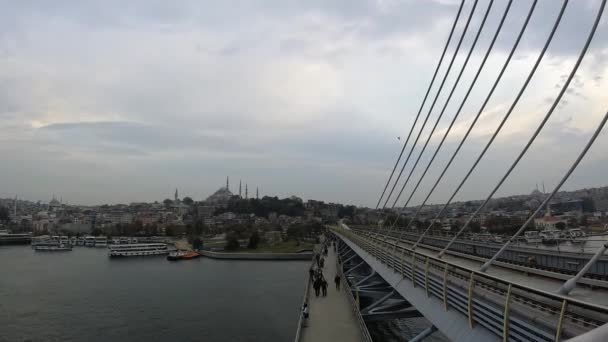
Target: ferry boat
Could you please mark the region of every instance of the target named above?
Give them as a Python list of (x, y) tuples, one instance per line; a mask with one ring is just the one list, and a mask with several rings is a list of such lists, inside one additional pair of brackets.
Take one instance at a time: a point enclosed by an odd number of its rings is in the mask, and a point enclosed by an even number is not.
[(139, 244), (109, 245), (109, 256), (113, 257), (145, 256), (160, 255), (167, 255), (169, 251), (166, 244), (162, 243), (148, 243), (144, 244)]
[(76, 246), (78, 241), (77, 237), (73, 237), (71, 238), (70, 239), (70, 245), (72, 246)]
[(531, 231), (526, 231), (524, 234), (526, 242), (526, 243), (531, 244), (537, 244), (542, 242), (542, 240), (543, 240), (538, 231), (534, 230), (529, 230)]
[(77, 245), (80, 246), (84, 246), (85, 244), (85, 238), (83, 237), (79, 237), (77, 240)]
[(44, 236), (40, 236), (32, 237), (32, 241), (31, 244), (32, 248), (34, 248), (38, 246), (55, 246), (59, 245), (59, 241), (52, 239), (50, 236), (46, 235), (42, 235)]
[(52, 252), (56, 252), (69, 251), (73, 250), (71, 246), (66, 244), (60, 244), (56, 245), (36, 245), (34, 248), (35, 251)]
[(194, 259), (199, 257), (200, 255), (198, 252), (194, 251), (173, 251), (167, 256), (167, 260), (173, 261), (184, 260)]
[(60, 244), (64, 244), (65, 245), (69, 244), (69, 237), (67, 236), (60, 236), (59, 239)]
[(126, 237), (120, 237), (119, 240), (119, 244), (128, 244), (130, 243), (130, 239)]
[(93, 247), (95, 246), (95, 242), (96, 238), (93, 236), (85, 236), (84, 240), (85, 238), (84, 246), (89, 247)]
[(103, 236), (99, 236), (95, 238), (95, 247), (106, 247), (108, 246), (107, 241), (107, 237)]
[(540, 237), (542, 238), (542, 242), (546, 244), (557, 244), (560, 242), (561, 232), (562, 231), (558, 230), (549, 229), (541, 232), (540, 233)]

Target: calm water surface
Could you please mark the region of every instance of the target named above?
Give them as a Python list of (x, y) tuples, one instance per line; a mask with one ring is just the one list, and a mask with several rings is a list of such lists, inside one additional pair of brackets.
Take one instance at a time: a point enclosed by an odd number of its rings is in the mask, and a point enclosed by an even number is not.
[(107, 257), (107, 249), (77, 248), (70, 252), (54, 253), (35, 252), (28, 246), (0, 246), (0, 341), (231, 341), (292, 341), (295, 333), (309, 262), (235, 261), (223, 261), (204, 258), (171, 263), (162, 257), (111, 259)]

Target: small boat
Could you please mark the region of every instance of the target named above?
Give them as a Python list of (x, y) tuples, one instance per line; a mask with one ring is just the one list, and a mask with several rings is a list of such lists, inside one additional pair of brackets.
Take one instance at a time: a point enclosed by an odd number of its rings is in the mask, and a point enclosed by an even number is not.
[(167, 256), (167, 260), (173, 261), (182, 260), (186, 260), (198, 258), (200, 255), (198, 252), (194, 251), (173, 251)]
[(68, 245), (64, 244), (60, 244), (58, 245), (48, 245), (50, 246), (42, 245), (36, 245), (34, 248), (35, 251), (56, 252), (65, 251), (71, 251), (72, 247)]

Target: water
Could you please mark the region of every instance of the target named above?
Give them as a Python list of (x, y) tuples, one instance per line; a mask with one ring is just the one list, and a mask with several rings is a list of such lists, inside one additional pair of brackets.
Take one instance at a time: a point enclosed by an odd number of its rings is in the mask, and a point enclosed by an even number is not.
[(107, 249), (77, 248), (70, 252), (47, 253), (35, 252), (28, 246), (0, 246), (0, 341), (116, 341), (290, 341), (294, 338), (309, 263), (294, 261), (284, 262), (260, 261), (225, 261), (203, 258), (171, 263), (162, 257), (111, 259), (107, 257)]

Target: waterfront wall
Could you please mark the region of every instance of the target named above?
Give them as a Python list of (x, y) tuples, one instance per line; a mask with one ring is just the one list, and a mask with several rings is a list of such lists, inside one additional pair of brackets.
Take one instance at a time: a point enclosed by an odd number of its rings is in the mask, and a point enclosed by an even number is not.
[(289, 253), (235, 253), (217, 252), (205, 250), (200, 250), (200, 254), (204, 256), (217, 259), (238, 260), (311, 260), (313, 256), (313, 252)]

